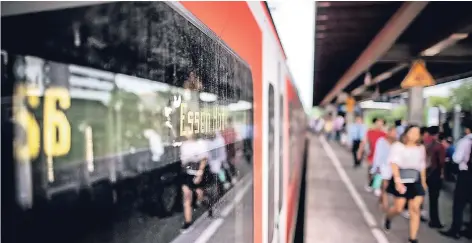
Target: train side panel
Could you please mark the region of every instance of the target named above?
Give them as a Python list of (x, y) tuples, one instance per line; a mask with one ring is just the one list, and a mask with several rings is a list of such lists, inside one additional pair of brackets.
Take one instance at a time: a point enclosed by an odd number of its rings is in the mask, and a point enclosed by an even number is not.
[[(115, 195), (118, 185), (125, 184), (131, 191), (137, 181), (148, 188), (157, 187), (160, 194), (167, 193), (163, 185), (176, 187), (174, 181), (148, 183), (154, 178), (176, 178), (178, 155), (170, 135), (166, 134), (165, 160), (174, 167), (163, 173), (148, 164), (152, 159), (146, 135), (150, 128), (164, 131), (170, 121), (181, 136), (182, 127), (189, 124), (204, 136), (204, 121), (194, 115), (218, 110), (216, 117), (233, 116), (241, 125), (251, 126), (253, 188), (252, 216), (253, 232), (244, 232), (256, 243), (293, 242), (299, 196), (305, 140), (306, 116), (288, 68), (285, 55), (267, 6), (264, 2), (205, 2), (142, 3), (92, 3), (69, 8), (46, 6), (51, 11), (1, 18), (6, 25), (2, 32), (13, 33), (16, 28), (23, 30), (2, 39), (2, 51), (9, 60), (2, 67), (2, 76), (7, 71), (8, 76), (2, 78), (2, 117), (4, 113), (4, 90), (9, 89), (9, 96), (14, 96), (6, 112), (19, 122), (20, 129), (14, 130), (15, 145), (23, 150), (14, 150), (26, 163), (15, 165), (25, 174), (17, 174), (17, 191), (29, 191), (31, 198), (22, 199), (28, 207), (49, 203), (54, 194), (78, 187), (78, 195), (93, 193), (98, 181), (107, 205), (126, 200), (125, 195)], [(168, 109), (167, 101), (179, 96), (190, 98), (184, 101), (186, 112), (180, 107), (176, 115), (165, 118), (160, 109)], [(215, 103), (198, 101), (202, 93), (215, 93), (223, 99)], [(247, 103), (251, 107), (241, 111), (230, 110), (231, 104)], [(174, 209), (160, 205), (167, 215)], [(202, 81), (201, 91), (191, 85)], [(191, 92), (185, 91), (189, 82), (192, 88)], [(106, 25), (113, 25), (117, 29), (108, 29)], [(138, 190), (136, 198), (145, 193)], [(36, 134), (41, 141), (32, 140)], [(26, 66), (26, 75), (20, 70)], [(130, 166), (132, 173), (124, 172)], [(20, 128), (24, 122), (28, 128)], [(139, 36), (134, 41), (130, 36)], [(15, 111), (19, 107), (23, 113)]]
[(263, 186), (263, 124), (263, 89), (262, 68), (263, 64), (262, 57), (262, 32), (249, 7), (246, 2), (182, 2), (183, 5), (218, 35), (243, 58), (247, 61), (251, 68), (253, 77), (254, 109), (254, 165), (253, 169), (254, 183), (254, 222), (254, 242), (262, 242), (263, 222), (263, 216), (257, 212), (263, 212), (262, 200), (263, 196), (262, 190)]

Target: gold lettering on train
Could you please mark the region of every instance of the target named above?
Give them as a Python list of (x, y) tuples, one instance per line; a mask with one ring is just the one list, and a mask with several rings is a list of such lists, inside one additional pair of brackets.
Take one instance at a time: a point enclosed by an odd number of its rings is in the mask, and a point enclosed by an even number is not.
[[(198, 111), (187, 111), (188, 104), (184, 103), (181, 103), (180, 110), (180, 135), (182, 136), (188, 133), (193, 134), (206, 133), (211, 132), (217, 130), (221, 130), (225, 128), (225, 123), (227, 115), (222, 109), (216, 106), (209, 109), (202, 108)], [(190, 130), (186, 131), (187, 125)], [(212, 120), (214, 120), (214, 124), (212, 126)]]
[(184, 130), (185, 128), (184, 121), (185, 123), (185, 113), (187, 105), (186, 103), (181, 103), (180, 108), (180, 136), (185, 136), (186, 134)]

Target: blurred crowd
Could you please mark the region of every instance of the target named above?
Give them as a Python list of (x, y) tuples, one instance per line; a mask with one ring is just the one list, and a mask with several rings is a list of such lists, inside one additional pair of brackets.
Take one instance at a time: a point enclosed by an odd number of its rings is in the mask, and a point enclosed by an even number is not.
[[(446, 237), (457, 239), (464, 237), (471, 239), (472, 235), (472, 226), (468, 223), (464, 223), (465, 210), (469, 204), (469, 219), (472, 218), (472, 166), (472, 121), (463, 121), (464, 135), (456, 144), (451, 136), (451, 129), (447, 126), (437, 126), (423, 127), (413, 124), (409, 124), (403, 120), (398, 120), (393, 124), (387, 124), (383, 118), (374, 118), (370, 127), (366, 125), (361, 116), (356, 116), (353, 124), (346, 124), (342, 116), (333, 117), (329, 114), (313, 121), (310, 125), (313, 132), (325, 137), (328, 141), (336, 141), (348, 147), (352, 153), (354, 169), (359, 169), (367, 165), (366, 181), (365, 190), (373, 193), (379, 197), (379, 204), (385, 214), (384, 225), (384, 231), (390, 230), (393, 218), (398, 215), (408, 218), (410, 222), (409, 242), (416, 243), (420, 222), (428, 222), (429, 228), (440, 229), (444, 228), (439, 216), (439, 199), (444, 183), (454, 184), (454, 192), (452, 212), (453, 221), (448, 230), (438, 232)], [(428, 200), (429, 211), (424, 210), (424, 199)]]

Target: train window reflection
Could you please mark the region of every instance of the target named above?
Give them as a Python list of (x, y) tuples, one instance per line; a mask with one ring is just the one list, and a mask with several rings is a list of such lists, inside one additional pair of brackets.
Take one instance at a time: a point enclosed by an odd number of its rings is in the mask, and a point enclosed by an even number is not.
[(275, 99), (274, 88), (272, 84), (269, 84), (268, 99), (269, 97), (268, 113), (269, 134), (268, 141), (268, 183), (269, 187), (268, 198), (268, 225), (269, 233), (268, 231), (269, 242), (271, 242), (273, 238), (275, 223), (275, 216), (274, 218), (275, 210), (275, 171), (274, 167), (275, 151)]
[[(14, 127), (11, 137), (14, 158), (7, 160), (15, 170), (16, 204), (20, 210), (15, 211), (18, 225), (15, 235), (20, 243), (35, 240), (47, 242), (101, 242), (102, 237), (108, 239), (105, 243), (128, 242), (137, 231), (139, 235), (155, 233), (152, 238), (159, 242), (171, 242), (181, 224), (169, 215), (182, 214), (180, 147), (186, 134), (191, 133), (199, 140), (207, 140), (216, 131), (220, 132), (228, 127), (228, 118), (232, 118), (239, 152), (243, 152), (246, 163), (234, 162), (242, 177), (252, 170), (253, 83), (251, 70), (245, 62), (236, 55), (215, 36), (208, 35), (182, 15), (164, 2), (113, 2), (74, 8), (58, 9), (39, 13), (2, 17), (2, 111), (11, 110)], [(143, 214), (157, 216), (147, 226), (141, 225)], [(155, 225), (166, 225), (162, 231), (144, 232)], [(127, 228), (113, 220), (117, 216), (126, 218)], [(97, 224), (104, 230), (95, 235), (91, 221)], [(10, 92), (3, 92), (3, 87), (13, 86)], [(4, 98), (11, 98), (13, 102), (3, 102)], [(202, 209), (197, 209), (195, 214), (202, 215)], [(74, 219), (74, 227), (70, 227), (70, 219)], [(253, 232), (245, 232), (251, 240)], [(31, 211), (36, 217), (30, 222)], [(250, 221), (253, 215), (245, 215)]]
[(282, 94), (280, 97), (280, 103), (279, 109), (280, 107), (279, 120), (280, 127), (279, 129), (280, 133), (280, 137), (279, 142), (280, 140), (279, 157), (279, 203), (278, 207), (279, 211), (279, 213), (282, 209), (284, 194), (284, 183), (283, 185), (284, 179), (284, 152), (285, 154), (284, 145), (284, 114), (284, 100)]

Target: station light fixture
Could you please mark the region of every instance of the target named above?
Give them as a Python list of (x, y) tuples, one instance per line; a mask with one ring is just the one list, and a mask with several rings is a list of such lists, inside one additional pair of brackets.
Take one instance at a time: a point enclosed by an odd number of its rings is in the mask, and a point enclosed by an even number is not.
[(327, 26), (325, 25), (320, 25), (316, 26), (316, 29), (319, 30), (326, 30), (327, 28)]
[(328, 16), (326, 15), (319, 15), (318, 17), (317, 15), (317, 20), (324, 21), (328, 20)]
[(331, 5), (331, 3), (329, 2), (318, 2), (317, 6), (320, 7), (330, 7)]
[(468, 33), (454, 33), (447, 38), (441, 41), (429, 48), (425, 50), (420, 54), (423, 56), (434, 56), (438, 54), (445, 49), (455, 44), (459, 41), (464, 39), (468, 37)]
[(367, 86), (364, 85), (360, 86), (353, 90), (351, 93), (352, 96), (358, 96), (362, 94), (366, 89), (366, 87)]
[(218, 96), (214, 94), (206, 92), (201, 92), (199, 95), (201, 101), (208, 102), (213, 102), (217, 100), (218, 98)]

